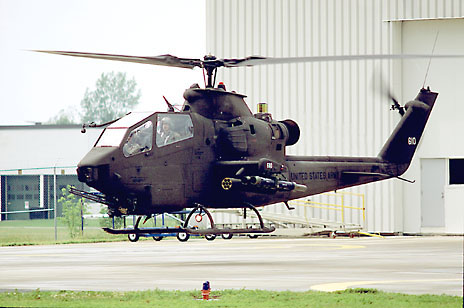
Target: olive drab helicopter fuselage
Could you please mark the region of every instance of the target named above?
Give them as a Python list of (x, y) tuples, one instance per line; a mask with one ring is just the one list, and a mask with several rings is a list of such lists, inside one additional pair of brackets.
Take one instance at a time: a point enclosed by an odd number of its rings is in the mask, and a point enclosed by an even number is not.
[[(186, 100), (182, 112), (132, 113), (109, 125), (102, 134), (94, 147), (79, 163), (78, 174), (79, 180), (104, 193), (107, 199), (113, 201), (110, 205), (110, 210), (114, 215), (139, 214), (147, 215), (158, 213), (177, 211), (190, 207), (195, 203), (202, 204), (210, 208), (228, 208), (247, 203), (258, 206), (294, 199), (297, 193), (305, 192), (306, 188), (291, 181), (291, 171), (294, 164), (286, 160), (285, 147), (296, 142), (299, 136), (297, 124), (290, 120), (280, 122), (274, 121), (268, 113), (253, 115), (243, 100), (244, 96), (218, 88), (202, 89), (194, 87), (184, 91)], [(168, 140), (163, 139), (166, 118), (170, 121), (169, 130), (177, 136)], [(141, 139), (133, 152), (126, 151), (136, 138)], [(247, 179), (251, 181), (248, 185), (238, 179)]]
[[(181, 111), (176, 112), (168, 102), (169, 112), (131, 113), (107, 124), (95, 145), (79, 163), (77, 171), (79, 180), (96, 189), (98, 194), (72, 189), (75, 194), (107, 205), (109, 216), (133, 215), (150, 216), (160, 213), (174, 213), (187, 209), (191, 209), (182, 228), (153, 229), (152, 232), (179, 232), (208, 235), (229, 233), (272, 232), (275, 227), (265, 227), (256, 207), (282, 202), (289, 208), (288, 201), (325, 192), (392, 178), (399, 178), (408, 169), (438, 94), (422, 88), (416, 98), (402, 107), (394, 100), (393, 109), (398, 109), (402, 118), (377, 156), (373, 157), (292, 156), (286, 154), (286, 147), (295, 144), (300, 138), (299, 126), (292, 120), (275, 121), (266, 110), (253, 114), (245, 103), (243, 95), (227, 91), (222, 83), (215, 87), (214, 74), (218, 67), (231, 67), (264, 64), (316, 61), (327, 61), (326, 57), (284, 58), (270, 58), (252, 57), (241, 59), (217, 59), (208, 55), (204, 60), (179, 58), (168, 55), (155, 57), (134, 57), (114, 55), (48, 51), (48, 53), (189, 68), (200, 67), (206, 71), (208, 78), (205, 89), (195, 84), (184, 92), (185, 101)], [(220, 229), (215, 227), (212, 217), (208, 210), (215, 208), (237, 208), (252, 209), (260, 221), (260, 229)], [(208, 215), (212, 227), (205, 230), (195, 230), (188, 225), (190, 216), (199, 211)], [(139, 217), (134, 229), (105, 229), (111, 233), (138, 234), (146, 231), (138, 229)], [(376, 58), (402, 58), (413, 55), (381, 55)], [(346, 56), (352, 60), (360, 56)]]

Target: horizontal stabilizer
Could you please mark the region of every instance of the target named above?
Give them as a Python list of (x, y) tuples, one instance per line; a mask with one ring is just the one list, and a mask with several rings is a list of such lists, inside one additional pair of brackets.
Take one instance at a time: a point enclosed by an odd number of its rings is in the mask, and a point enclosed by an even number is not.
[(367, 172), (345, 171), (344, 171), (343, 170), (342, 175), (347, 175), (364, 176), (377, 176), (389, 178), (394, 176), (392, 175), (387, 174), (383, 173)]

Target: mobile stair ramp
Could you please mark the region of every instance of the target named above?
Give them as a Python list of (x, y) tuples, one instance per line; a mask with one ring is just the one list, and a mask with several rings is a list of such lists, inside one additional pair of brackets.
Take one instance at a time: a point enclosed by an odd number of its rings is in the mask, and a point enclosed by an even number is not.
[[(365, 199), (364, 194), (359, 194), (344, 192), (332, 192), (321, 194), (319, 199), (327, 200), (329, 201), (313, 201), (309, 199), (301, 199), (290, 201), (289, 205), (297, 210), (298, 215), (292, 214), (279, 213), (267, 210), (267, 208), (260, 208), (259, 211), (263, 219), (277, 228), (271, 235), (275, 235), (300, 236), (304, 235), (321, 236), (325, 235), (330, 237), (343, 236), (348, 236), (353, 237), (360, 234), (367, 234), (363, 231), (365, 223)], [(244, 216), (243, 209), (215, 209), (213, 213), (226, 213), (242, 217)], [(353, 211), (358, 213), (354, 214), (362, 217), (362, 223), (347, 222), (347, 214), (353, 215)], [(325, 219), (314, 215), (315, 209), (326, 214), (321, 216), (331, 217), (334, 219)], [(243, 226), (253, 227), (253, 223), (243, 220), (242, 221)], [(256, 215), (251, 211), (247, 211), (247, 216), (251, 218), (256, 218)], [(358, 205), (352, 205), (353, 200), (357, 200)], [(229, 224), (224, 219), (223, 225)], [(347, 198), (351, 201), (347, 203)], [(238, 219), (230, 219), (235, 221)]]

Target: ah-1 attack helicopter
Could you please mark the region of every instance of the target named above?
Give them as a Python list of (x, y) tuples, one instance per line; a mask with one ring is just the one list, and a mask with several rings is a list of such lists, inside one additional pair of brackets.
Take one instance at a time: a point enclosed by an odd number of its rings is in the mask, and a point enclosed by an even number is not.
[[(195, 84), (184, 92), (185, 102), (180, 112), (175, 112), (173, 107), (168, 101), (169, 112), (141, 113), (130, 113), (120, 119), (101, 125), (106, 127), (91, 150), (79, 163), (77, 171), (79, 180), (102, 193), (92, 193), (72, 189), (73, 193), (108, 206), (109, 216), (140, 215), (133, 229), (105, 229), (108, 233), (119, 234), (168, 233), (174, 232), (183, 235), (180, 240), (187, 240), (190, 234), (210, 235), (244, 233), (266, 233), (274, 231), (275, 227), (266, 227), (256, 207), (282, 202), (289, 208), (287, 201), (325, 192), (392, 178), (399, 178), (408, 168), (422, 135), (438, 94), (422, 87), (416, 98), (402, 107), (395, 99), (392, 107), (400, 112), (402, 118), (376, 157), (336, 157), (292, 156), (286, 155), (286, 147), (296, 144), (300, 137), (299, 126), (292, 120), (275, 121), (268, 112), (252, 113), (244, 101), (244, 95), (227, 91), (221, 83), (215, 88), (215, 73), (219, 67), (235, 67), (267, 64), (343, 60), (421, 57), (431, 57), (424, 55), (385, 55), (276, 58), (251, 57), (239, 59), (218, 59), (213, 56), (206, 56), (202, 59), (179, 58), (169, 55), (142, 57), (89, 53), (53, 51), (40, 51), (55, 54), (187, 68), (199, 67), (206, 71), (207, 77), (205, 89)], [(208, 208), (241, 208), (253, 210), (260, 222), (260, 229), (217, 229)], [(138, 228), (142, 216), (149, 218), (154, 214), (179, 212), (186, 208), (192, 208), (182, 228)], [(189, 227), (189, 218), (198, 211), (208, 216), (211, 228), (200, 230)]]

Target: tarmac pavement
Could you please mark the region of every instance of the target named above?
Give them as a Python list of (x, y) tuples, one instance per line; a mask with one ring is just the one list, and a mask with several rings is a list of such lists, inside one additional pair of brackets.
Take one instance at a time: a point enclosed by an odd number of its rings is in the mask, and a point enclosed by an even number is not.
[(156, 289), (182, 290), (201, 289), (203, 282), (210, 281), (212, 289), (257, 289), (303, 291), (310, 290), (331, 291), (349, 288), (374, 288), (386, 291), (414, 294), (434, 293), (463, 296), (463, 237), (430, 237), (350, 238), (279, 238), (271, 237), (255, 239), (239, 238), (224, 240), (219, 237), (211, 243), (202, 238), (191, 239), (187, 242), (181, 243), (174, 239), (164, 239), (160, 242), (150, 241), (105, 243), (14, 247), (0, 247), (0, 290), (33, 290), (39, 288), (43, 290), (105, 290), (118, 291)]

